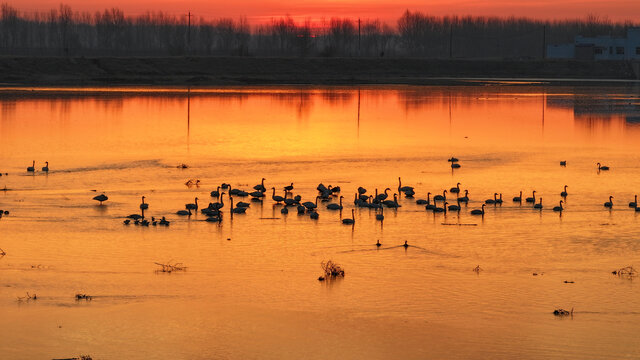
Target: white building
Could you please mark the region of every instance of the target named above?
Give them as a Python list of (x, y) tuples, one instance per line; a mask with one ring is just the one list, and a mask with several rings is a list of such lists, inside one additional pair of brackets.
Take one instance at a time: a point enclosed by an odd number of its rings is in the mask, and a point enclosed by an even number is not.
[(632, 28), (627, 31), (627, 36), (624, 38), (618, 38), (610, 36), (599, 36), (590, 38), (577, 35), (573, 44), (550, 45), (547, 48), (547, 58), (554, 59), (570, 59), (593, 60), (640, 60), (640, 28)]

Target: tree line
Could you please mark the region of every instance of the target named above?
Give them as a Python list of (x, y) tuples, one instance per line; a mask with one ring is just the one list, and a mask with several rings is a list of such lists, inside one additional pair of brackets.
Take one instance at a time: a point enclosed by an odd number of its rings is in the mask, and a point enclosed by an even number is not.
[(272, 56), (377, 57), (482, 58), (543, 58), (545, 45), (572, 42), (576, 35), (591, 36), (602, 35), (625, 36), (627, 29), (639, 25), (632, 22), (615, 22), (595, 16), (571, 20), (538, 20), (512, 17), (508, 18), (473, 16), (433, 16), (417, 11), (406, 10), (392, 26), (378, 19), (336, 18), (313, 23), (309, 21), (297, 22), (287, 16), (251, 26), (246, 18), (220, 18), (212, 20), (152, 12), (137, 16), (126, 16), (122, 10), (113, 8), (93, 13), (73, 11), (71, 7), (63, 4), (47, 12), (22, 13), (8, 4), (1, 4), (0, 9), (0, 55), (55, 56), (172, 56), (184, 55), (205, 56)]

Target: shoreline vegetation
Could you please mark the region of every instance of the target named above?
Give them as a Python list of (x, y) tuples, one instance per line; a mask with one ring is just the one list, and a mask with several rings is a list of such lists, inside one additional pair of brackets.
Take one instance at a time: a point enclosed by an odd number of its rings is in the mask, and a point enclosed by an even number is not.
[(629, 81), (640, 80), (640, 62), (616, 61), (532, 60), (485, 60), (401, 58), (323, 58), (269, 57), (215, 57), (193, 56), (158, 57), (0, 57), (0, 86), (9, 87), (24, 86), (194, 86), (295, 85), (383, 85), (387, 84), (410, 85), (483, 85), (504, 81), (513, 83), (571, 85)]

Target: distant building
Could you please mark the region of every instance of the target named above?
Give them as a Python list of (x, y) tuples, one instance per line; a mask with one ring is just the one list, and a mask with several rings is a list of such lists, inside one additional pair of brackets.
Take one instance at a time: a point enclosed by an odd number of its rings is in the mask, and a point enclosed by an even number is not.
[(604, 36), (590, 37), (576, 36), (573, 44), (548, 45), (547, 50), (547, 58), (552, 59), (568, 59), (591, 60), (640, 60), (640, 28), (632, 28), (627, 31), (627, 36), (623, 38), (619, 38), (610, 36)]

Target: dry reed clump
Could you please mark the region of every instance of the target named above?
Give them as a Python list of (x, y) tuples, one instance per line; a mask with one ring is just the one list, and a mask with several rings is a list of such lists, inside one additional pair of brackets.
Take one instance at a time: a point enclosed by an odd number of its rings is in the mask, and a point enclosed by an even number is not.
[(318, 278), (319, 281), (323, 281), (326, 279), (333, 279), (339, 277), (344, 277), (345, 273), (341, 266), (331, 260), (327, 261), (320, 264), (324, 274)]
[(158, 263), (156, 262), (154, 263), (162, 268), (156, 271), (160, 272), (164, 272), (169, 273), (176, 271), (184, 271), (188, 268), (182, 264), (184, 263), (177, 263), (173, 264), (167, 263)]
[(637, 276), (638, 272), (632, 266), (628, 266), (612, 271), (613, 276), (614, 275), (623, 276), (629, 277), (629, 278)]
[(558, 309), (554, 310), (553, 314), (556, 316), (564, 316), (571, 315), (572, 317), (574, 310), (574, 308), (573, 307), (570, 311), (566, 310), (559, 308), (561, 309)]

